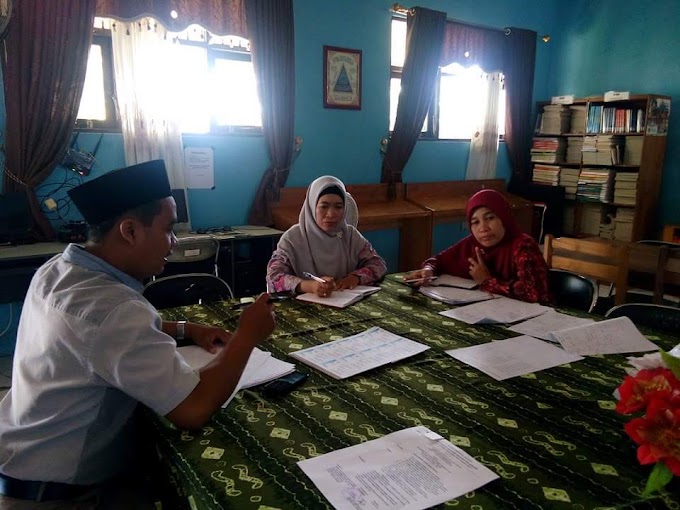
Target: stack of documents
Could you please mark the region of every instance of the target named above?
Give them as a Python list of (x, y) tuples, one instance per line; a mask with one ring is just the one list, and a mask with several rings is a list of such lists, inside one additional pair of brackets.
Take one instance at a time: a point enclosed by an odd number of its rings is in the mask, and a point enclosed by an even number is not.
[(428, 286), (445, 286), (462, 288), (467, 289), (471, 289), (477, 287), (477, 283), (473, 280), (450, 275), (446, 274), (441, 274), (433, 280), (429, 282)]
[(361, 333), (342, 339), (290, 353), (290, 356), (336, 379), (343, 379), (374, 368), (409, 357), (429, 349), (428, 346), (397, 335), (378, 327), (373, 327)]
[(491, 301), (487, 301), (440, 312), (439, 314), (471, 324), (503, 324), (512, 323), (538, 316), (552, 309), (549, 307), (534, 303), (529, 303), (505, 297), (499, 297)]
[(306, 293), (299, 295), (296, 299), (303, 301), (315, 303), (338, 308), (344, 308), (359, 301), (364, 297), (379, 291), (381, 287), (365, 286), (360, 285), (350, 290), (345, 290), (333, 291), (329, 297), (321, 297), (313, 293)]
[(433, 299), (449, 304), (465, 304), (494, 299), (495, 296), (485, 291), (464, 289), (453, 287), (439, 287), (423, 286), (418, 290), (423, 294)]
[(419, 510), (431, 507), (473, 491), (498, 478), (496, 474), (458, 447), (424, 426), (417, 426), (395, 432), (376, 439), (301, 461), (297, 464), (336, 510), (358, 510), (362, 509), (381, 510), (399, 509)]
[[(224, 403), (222, 407), (226, 407), (237, 391), (259, 385), (289, 374), (295, 371), (295, 365), (291, 363), (282, 361), (272, 356), (271, 353), (254, 348), (236, 388), (230, 398)], [(178, 351), (189, 365), (195, 370), (199, 370), (210, 362), (217, 356), (196, 345), (178, 347)]]

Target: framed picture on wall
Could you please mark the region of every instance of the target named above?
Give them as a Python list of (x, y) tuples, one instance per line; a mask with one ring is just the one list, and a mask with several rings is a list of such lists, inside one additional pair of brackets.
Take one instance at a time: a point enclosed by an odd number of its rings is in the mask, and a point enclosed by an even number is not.
[(323, 104), (325, 108), (361, 109), (361, 88), (362, 54), (361, 50), (324, 46), (323, 51)]

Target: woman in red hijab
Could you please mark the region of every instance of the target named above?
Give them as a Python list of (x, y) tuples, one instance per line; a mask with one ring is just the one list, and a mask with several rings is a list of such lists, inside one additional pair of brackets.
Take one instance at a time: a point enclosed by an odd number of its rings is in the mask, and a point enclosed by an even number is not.
[(478, 192), (467, 202), (467, 218), (471, 234), (452, 246), (425, 261), (420, 270), (410, 273), (405, 279), (425, 278), (444, 274), (473, 279), (481, 290), (528, 302), (550, 303), (551, 299), (548, 286), (548, 267), (535, 240), (521, 231), (513, 216), (509, 203), (498, 191), (486, 189)]

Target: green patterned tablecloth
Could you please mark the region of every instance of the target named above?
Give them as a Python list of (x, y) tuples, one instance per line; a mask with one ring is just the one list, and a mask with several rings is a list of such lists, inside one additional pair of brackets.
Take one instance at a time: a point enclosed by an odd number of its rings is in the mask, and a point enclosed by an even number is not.
[[(511, 509), (680, 508), (678, 493), (666, 492), (643, 501), (640, 495), (649, 469), (638, 466), (634, 445), (622, 429), (626, 418), (615, 413), (613, 391), (622, 380), (625, 356), (591, 356), (583, 361), (499, 382), (443, 353), (446, 349), (469, 346), (516, 335), (502, 327), (472, 326), (436, 314), (450, 307), (426, 298), (388, 276), (382, 291), (342, 311), (292, 300), (275, 304), (278, 326), (270, 341), (261, 346), (284, 360), (289, 352), (348, 336), (375, 325), (428, 345), (431, 349), (410, 359), (338, 382), (299, 363), (299, 368), (310, 373), (307, 383), (285, 397), (267, 400), (251, 389), (240, 392), (226, 410), (218, 411), (208, 426), (197, 432), (180, 431), (147, 411), (143, 420), (159, 454), (158, 472), (173, 484), (165, 495), (191, 509), (313, 509), (332, 508), (296, 464), (300, 460), (366, 441), (407, 427), (423, 425), (449, 439), (499, 475), (500, 479), (464, 496), (440, 506), (470, 509)], [(239, 316), (226, 302), (163, 311), (168, 320), (185, 319), (234, 329)], [(676, 337), (647, 335), (666, 349), (680, 340)]]

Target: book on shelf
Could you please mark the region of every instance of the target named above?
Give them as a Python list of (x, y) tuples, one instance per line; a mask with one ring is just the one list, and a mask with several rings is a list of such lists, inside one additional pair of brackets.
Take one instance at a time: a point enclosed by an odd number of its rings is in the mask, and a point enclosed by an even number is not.
[(344, 308), (357, 302), (369, 295), (379, 291), (381, 287), (363, 286), (360, 285), (350, 290), (349, 289), (333, 291), (329, 297), (321, 297), (314, 293), (304, 293), (297, 296), (296, 299), (303, 301), (339, 308)]
[(543, 111), (540, 129), (540, 134), (561, 134), (569, 131), (571, 124), (571, 109), (567, 106), (556, 104), (551, 104), (543, 106)]
[(625, 148), (624, 146), (623, 165), (639, 166), (641, 162), (643, 143), (643, 137), (631, 136), (626, 138)]

